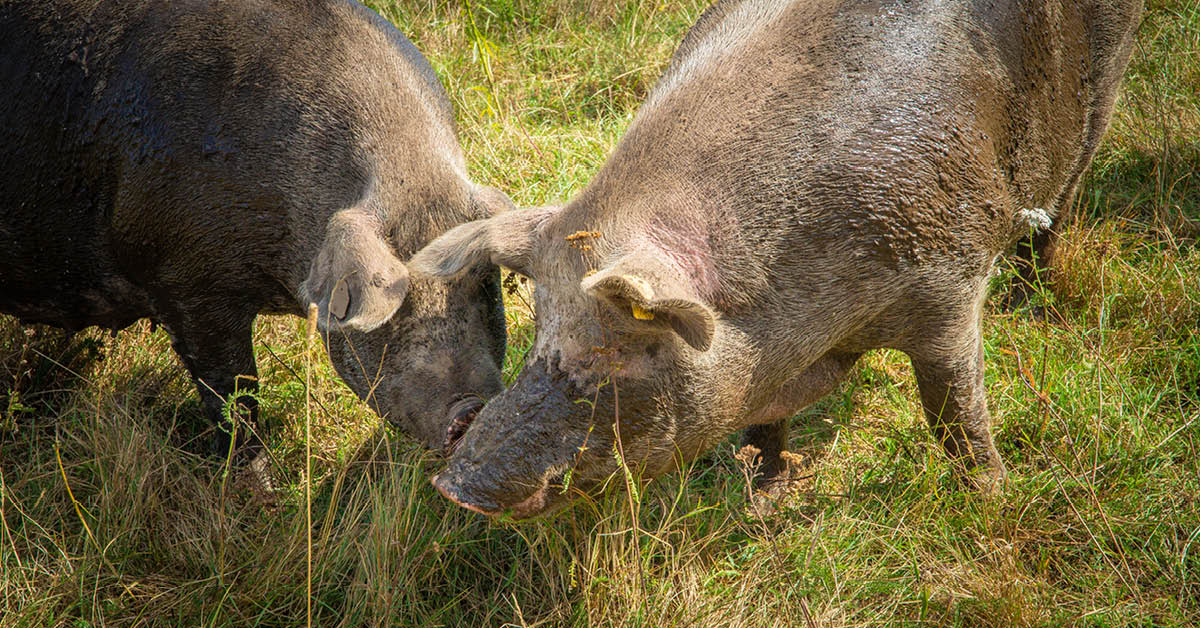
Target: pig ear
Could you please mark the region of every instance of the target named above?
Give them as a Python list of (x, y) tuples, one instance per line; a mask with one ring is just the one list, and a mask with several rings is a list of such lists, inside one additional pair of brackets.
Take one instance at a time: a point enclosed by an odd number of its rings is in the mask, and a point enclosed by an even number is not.
[(483, 211), (482, 215), (486, 217), (494, 216), (511, 211), (516, 209), (515, 205), (507, 195), (498, 189), (490, 186), (477, 186), (475, 194), (475, 198), (476, 202)]
[(669, 327), (697, 351), (705, 351), (710, 348), (715, 331), (716, 316), (712, 310), (697, 299), (691, 285), (674, 268), (652, 255), (644, 254), (631, 254), (582, 279), (581, 288), (588, 294), (611, 303), (632, 318), (647, 324)]
[(382, 228), (377, 219), (360, 209), (348, 209), (336, 213), (328, 223), (324, 242), (311, 266), (310, 273), (300, 289), (302, 299), (318, 305), (318, 324), (322, 330), (347, 328), (368, 333), (389, 320), (403, 303), (409, 288), (409, 272), (382, 235)]
[(489, 261), (533, 278), (532, 265), (534, 247), (542, 224), (557, 208), (546, 207), (505, 212), (487, 219), (466, 223), (448, 231), (427, 245), (408, 262), (417, 271), (440, 277), (452, 277), (467, 269), (474, 268)]

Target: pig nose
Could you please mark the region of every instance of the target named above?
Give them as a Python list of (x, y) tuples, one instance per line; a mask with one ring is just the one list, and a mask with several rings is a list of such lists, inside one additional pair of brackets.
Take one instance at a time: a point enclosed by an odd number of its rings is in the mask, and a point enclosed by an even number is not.
[(507, 504), (498, 503), (478, 494), (466, 495), (472, 491), (464, 491), (454, 480), (455, 472), (449, 471), (434, 476), (431, 481), (435, 488), (445, 497), (456, 504), (471, 511), (488, 516), (495, 516), (505, 513), (517, 520), (532, 517), (547, 511), (549, 507), (553, 506), (550, 481), (543, 479), (535, 490), (515, 503)]
[(499, 505), (492, 503), (476, 503), (463, 497), (460, 492), (450, 479), (444, 474), (438, 474), (433, 477), (431, 481), (434, 487), (446, 498), (461, 507), (477, 513), (489, 516), (497, 515), (501, 510)]
[(479, 411), (484, 407), (484, 399), (475, 395), (467, 395), (452, 403), (448, 412), (450, 424), (447, 430), (443, 444), (443, 449), (447, 456), (455, 451), (460, 443), (463, 436), (469, 427), (478, 415)]

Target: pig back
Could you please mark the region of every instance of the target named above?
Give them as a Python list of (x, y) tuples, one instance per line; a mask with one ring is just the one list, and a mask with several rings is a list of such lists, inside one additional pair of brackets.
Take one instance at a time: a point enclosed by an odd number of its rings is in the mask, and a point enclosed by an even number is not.
[(295, 310), (293, 294), (333, 212), (355, 204), (398, 170), (414, 170), (418, 157), (403, 153), (417, 133), (449, 135), (438, 171), (451, 173), (463, 159), (455, 141), (449, 104), (428, 63), (377, 16), (356, 3), (340, 0), (124, 2), (60, 0), (0, 3), (0, 81), (18, 87), (0, 96), (0, 130), (7, 169), (0, 176), (0, 309), (28, 318), (75, 328), (94, 323), (116, 328), (155, 311), (156, 295), (225, 291), (236, 308)]
[[(728, 292), (767, 290), (766, 282), (751, 286), (753, 276), (790, 284), (816, 266), (824, 277), (859, 278), (873, 270), (886, 281), (909, 275), (906, 270), (954, 265), (976, 275), (1030, 227), (1024, 216), (1055, 213), (1088, 159), (1084, 139), (1095, 131), (1097, 94), (1116, 87), (1096, 84), (1093, 69), (1107, 58), (1084, 7), (1070, 2), (863, 2), (843, 0), (783, 3), (726, 0), (712, 9), (688, 35), (608, 164), (582, 198), (601, 217), (607, 208), (621, 207), (626, 224), (666, 224), (664, 231), (691, 231), (721, 268)], [(682, 202), (656, 203), (651, 198), (687, 199)], [(647, 214), (629, 221), (629, 212)]]

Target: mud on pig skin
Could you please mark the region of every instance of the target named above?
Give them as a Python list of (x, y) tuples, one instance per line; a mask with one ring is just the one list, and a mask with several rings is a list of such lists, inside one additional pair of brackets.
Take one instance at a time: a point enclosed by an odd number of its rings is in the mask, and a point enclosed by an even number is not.
[(414, 256), (413, 267), (448, 277), (494, 262), (535, 280), (536, 336), (525, 370), (511, 388), (490, 400), (434, 483), (450, 499), (479, 512), (526, 517), (546, 512), (601, 483), (617, 469), (613, 449), (649, 476), (663, 473), (743, 428), (766, 454), (767, 471), (778, 471), (787, 418), (834, 389), (865, 351), (886, 347), (904, 351), (912, 361), (927, 422), (966, 481), (983, 490), (997, 490), (1006, 470), (993, 442), (985, 393), (980, 317), (995, 259), (1042, 221), (1062, 215), (1105, 130), (1141, 10), (1140, 0), (1063, 1), (726, 0), (709, 9), (691, 30), (609, 160), (586, 189), (566, 205), (517, 211), (454, 228)]
[[(0, 6), (0, 186), (0, 312), (73, 330), (92, 325), (120, 329), (146, 316), (166, 327), (215, 424), (235, 390), (246, 413), (253, 416), (256, 367), (251, 342), (252, 323), (259, 312), (302, 314), (315, 302), (327, 348), (339, 375), (379, 413), (430, 446), (442, 447), (482, 405), (482, 398), (498, 392), (505, 335), (498, 268), (485, 263), (450, 281), (413, 272), (401, 261), (444, 230), (512, 206), (504, 194), (469, 181), (448, 100), (429, 63), (394, 27), (359, 3), (347, 0), (189, 0), (185, 2), (70, 0), (2, 0)], [(230, 445), (228, 431), (218, 430), (214, 449), (223, 453)], [(261, 443), (249, 436), (238, 450), (252, 455)]]

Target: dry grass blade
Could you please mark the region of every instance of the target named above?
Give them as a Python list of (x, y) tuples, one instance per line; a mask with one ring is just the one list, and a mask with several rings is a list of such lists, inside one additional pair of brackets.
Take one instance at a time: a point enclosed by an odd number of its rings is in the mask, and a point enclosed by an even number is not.
[(306, 625), (311, 628), (312, 624), (312, 500), (311, 489), (312, 485), (311, 418), (311, 361), (314, 342), (317, 336), (317, 325), (319, 309), (316, 304), (309, 304), (308, 308), (305, 353), (305, 497), (306, 561)]

